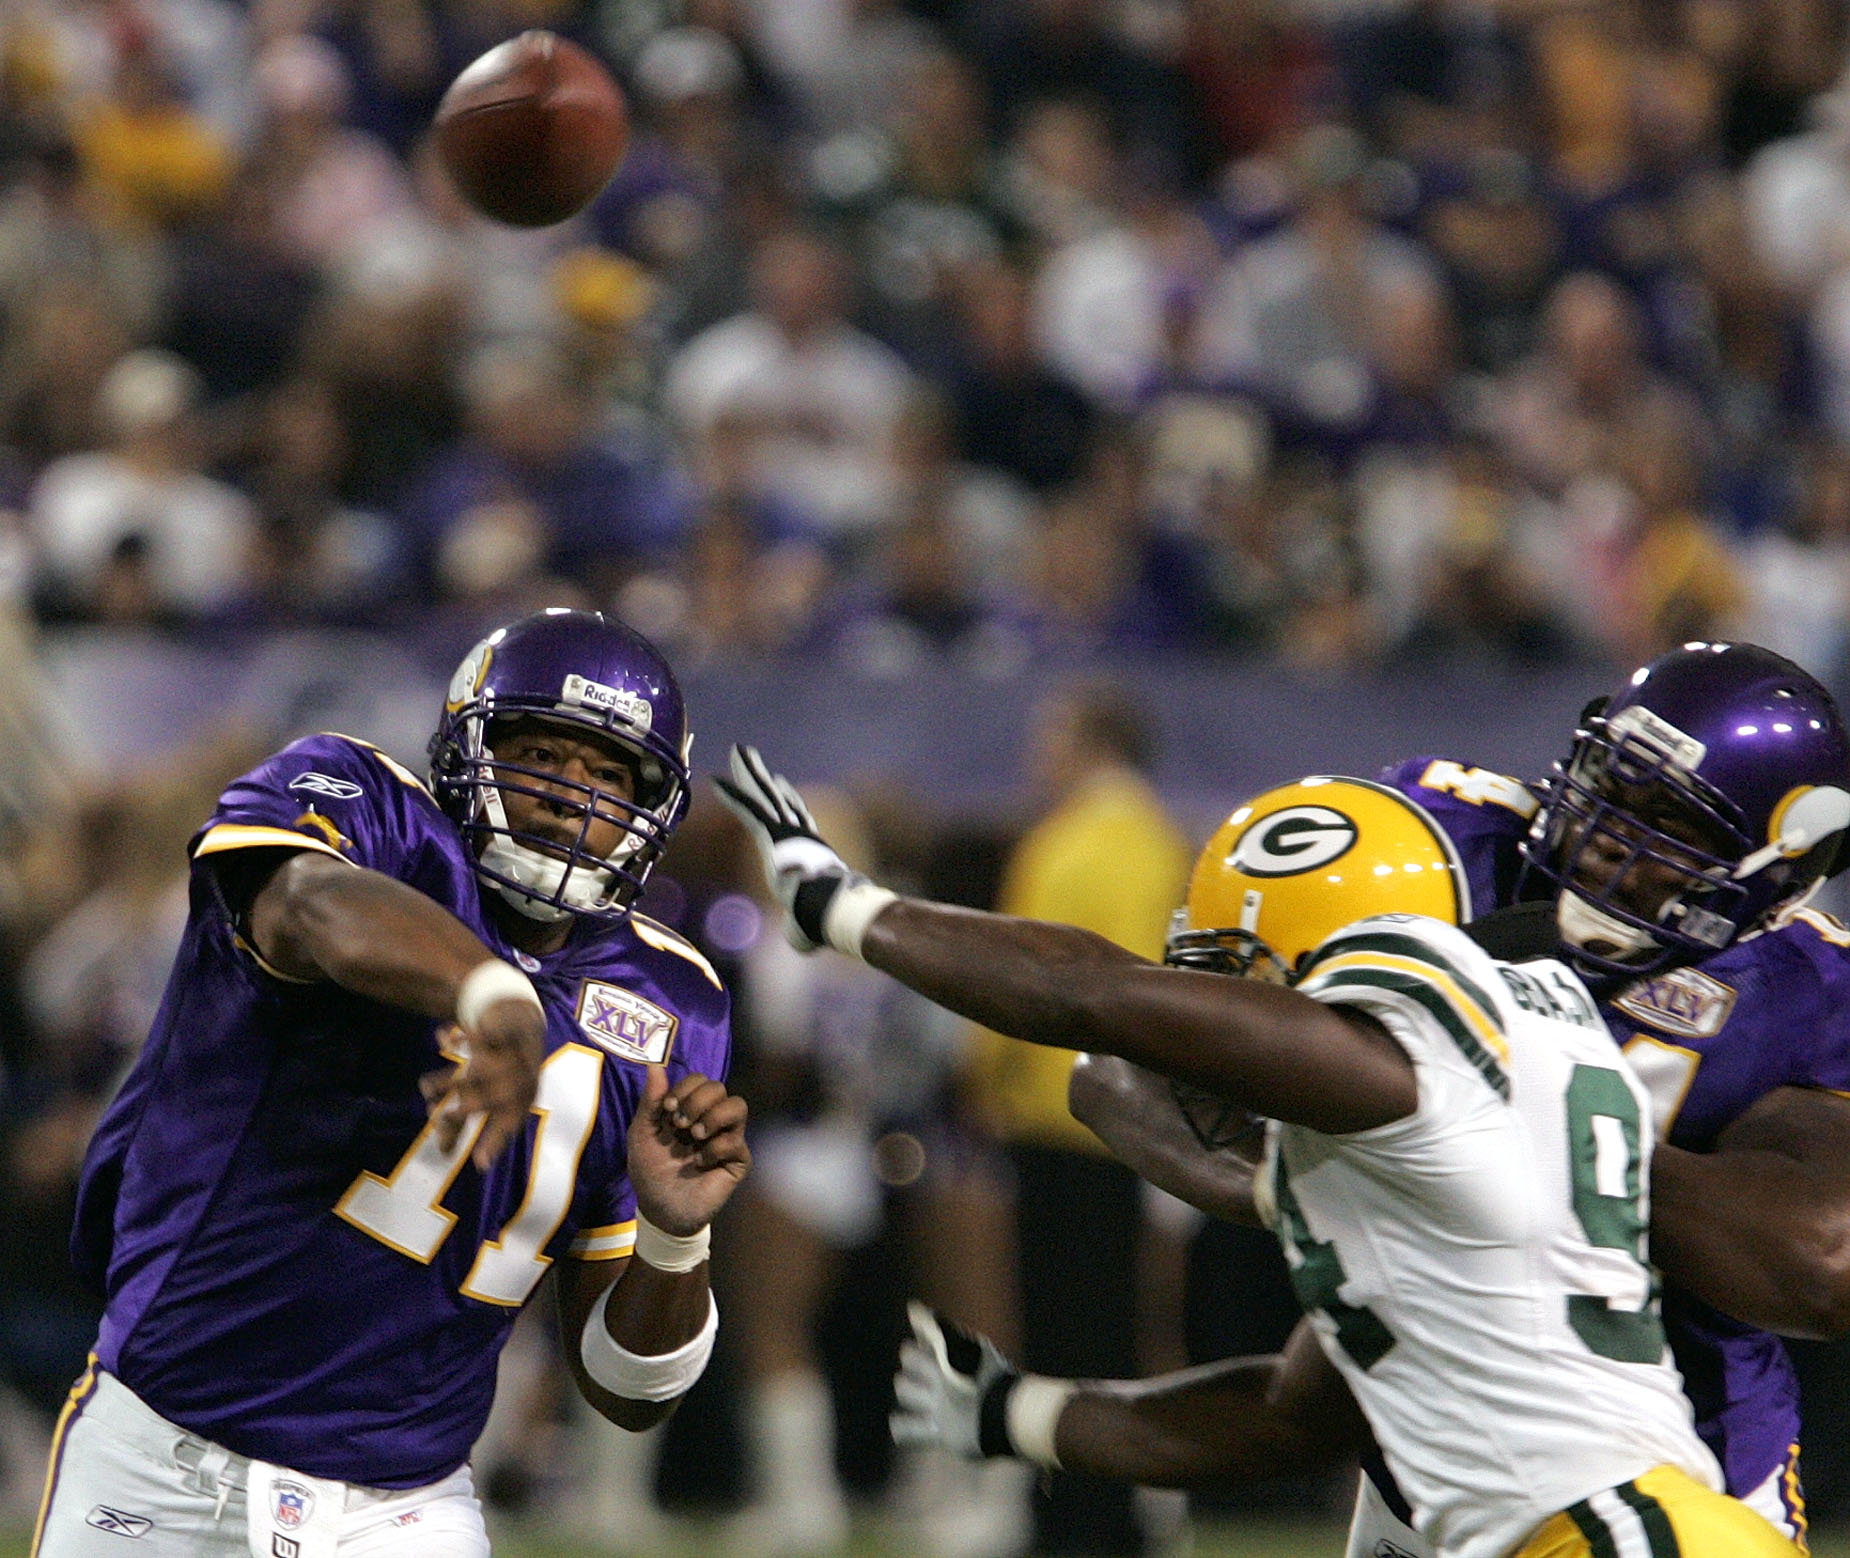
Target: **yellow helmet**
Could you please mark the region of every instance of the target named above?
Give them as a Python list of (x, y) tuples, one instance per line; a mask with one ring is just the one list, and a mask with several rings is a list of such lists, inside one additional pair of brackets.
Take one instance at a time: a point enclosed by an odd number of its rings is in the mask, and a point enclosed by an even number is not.
[(1428, 812), (1400, 791), (1367, 780), (1319, 774), (1268, 791), (1235, 809), (1208, 840), (1192, 871), (1184, 909), (1178, 910), (1168, 939), (1167, 963), (1287, 982), (1302, 956), (1343, 926), (1378, 913), (1413, 913), (1460, 925), (1470, 917), (1468, 882), (1451, 841)]

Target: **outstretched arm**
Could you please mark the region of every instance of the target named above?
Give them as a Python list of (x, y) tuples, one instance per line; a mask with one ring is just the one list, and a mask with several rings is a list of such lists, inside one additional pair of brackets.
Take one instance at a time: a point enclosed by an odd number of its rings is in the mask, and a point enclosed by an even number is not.
[(1418, 1106), (1412, 1062), (1376, 1023), (1351, 1011), (1328, 1007), (1281, 986), (1153, 965), (1086, 930), (899, 897), (853, 874), (819, 836), (799, 794), (748, 748), (734, 748), (732, 780), (717, 782), (758, 843), (772, 884), (790, 913), (793, 941), (809, 949), (824, 944), (863, 959), (941, 1005), (997, 1031), (1045, 1045), (1110, 1054), (1223, 1096), (1259, 1114), (1329, 1133), (1353, 1132), (1403, 1118)]
[(1081, 1054), (1069, 1080), (1069, 1106), (1074, 1117), (1096, 1132), (1117, 1158), (1148, 1181), (1218, 1220), (1260, 1226), (1252, 1195), (1254, 1177), (1264, 1141), (1264, 1121), (1214, 1095), (1188, 1088), (1117, 1057)]
[(1850, 1333), (1850, 1098), (1816, 1089), (1784, 1087), (1767, 1094), (1722, 1133), (1713, 1152), (1697, 1153), (1661, 1145), (1653, 1155), (1651, 1241), (1653, 1262), (1669, 1277), (1695, 1296), (1739, 1320), (1790, 1336), (1827, 1339)]
[(1324, 1356), (1307, 1321), (1300, 1322), (1280, 1354), (1231, 1359), (1137, 1381), (1074, 1381), (1019, 1374), (984, 1337), (964, 1331), (916, 1303), (909, 1309), (914, 1336), (902, 1349), (892, 1426), (896, 1443), (944, 1447), (971, 1458), (1010, 1454), (1047, 1467), (1151, 1485), (1207, 1490), (1241, 1485), (1339, 1463), (1368, 1442), (1368, 1429), (1344, 1382)]

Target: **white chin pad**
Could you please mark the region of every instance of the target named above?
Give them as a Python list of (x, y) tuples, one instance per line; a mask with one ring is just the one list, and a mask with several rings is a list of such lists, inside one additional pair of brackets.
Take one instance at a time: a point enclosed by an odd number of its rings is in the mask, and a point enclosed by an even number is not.
[(1645, 931), (1616, 919), (1569, 890), (1560, 894), (1556, 909), (1557, 926), (1564, 944), (1603, 958), (1621, 961), (1658, 949), (1658, 942)]

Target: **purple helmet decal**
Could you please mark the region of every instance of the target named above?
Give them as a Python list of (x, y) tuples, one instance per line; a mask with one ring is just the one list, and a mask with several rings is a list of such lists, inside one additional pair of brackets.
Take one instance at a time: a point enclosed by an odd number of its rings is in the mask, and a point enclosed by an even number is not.
[(1667, 653), (1634, 673), (1624, 688), (1584, 717), (1569, 759), (1557, 765), (1523, 853), (1529, 869), (1547, 878), (1559, 893), (1559, 926), (1577, 961), (1604, 975), (1642, 974), (1707, 957), (1802, 895), (1832, 870), (1850, 818), (1850, 737), (1828, 691), (1798, 665), (1755, 645), (1699, 642)]
[[(478, 876), (525, 915), (547, 921), (575, 914), (614, 919), (627, 914), (688, 803), (690, 737), (680, 690), (664, 658), (640, 634), (601, 614), (556, 608), (533, 614), (497, 631), (472, 649), (452, 678), (442, 720), (430, 746), (432, 791), (471, 844)], [(581, 729), (615, 741), (633, 760), (638, 782), (633, 802), (563, 780), (556, 775), (494, 759), (489, 747), (494, 722), (520, 717), (535, 718)], [(501, 793), (509, 790), (544, 795), (578, 817), (577, 840), (569, 849), (509, 827)], [(599, 818), (619, 824), (620, 841), (607, 855), (594, 855), (587, 846), (591, 827)]]

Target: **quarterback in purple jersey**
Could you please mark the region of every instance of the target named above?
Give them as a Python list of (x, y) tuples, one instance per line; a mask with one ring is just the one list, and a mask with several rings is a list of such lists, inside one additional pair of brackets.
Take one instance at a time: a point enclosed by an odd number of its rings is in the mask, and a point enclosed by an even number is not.
[[(1803, 1535), (1797, 1384), (1778, 1333), (1828, 1337), (1850, 1328), (1850, 932), (1806, 901), (1839, 863), (1850, 814), (1850, 740), (1827, 692), (1797, 666), (1753, 645), (1703, 644), (1671, 652), (1638, 671), (1616, 696), (1589, 709), (1570, 756), (1542, 786), (1444, 759), (1416, 758), (1382, 775), (1441, 823), (1457, 849), (1476, 913), (1481, 934), (1501, 956), (1565, 955), (1599, 994), (1606, 1022), (1653, 1097), (1663, 1149), (1653, 1157), (1651, 1252), (1667, 1278), (1664, 1313), (1702, 1435), (1723, 1466), (1729, 1490), (1795, 1538)], [(1103, 1474), (1193, 1485), (1254, 1478), (1316, 1463), (1362, 1425), (1316, 1348), (1297, 1336), (1279, 1360), (1238, 1360), (1165, 1383), (1135, 1401), (1088, 1396), (1059, 1420), (1065, 1463)], [(1135, 1068), (1089, 1058), (1075, 1075), (1075, 1110), (1139, 1171), (1220, 1216), (1250, 1216), (1248, 1167), (1226, 1149), (1240, 1123)], [(1387, 1496), (1366, 1484), (1349, 1558), (1424, 1557), (1432, 1549), (1389, 1512)]]
[(702, 955), (631, 907), (687, 805), (686, 714), (671, 671), (646, 640), (600, 614), (555, 610), (524, 618), (483, 640), (457, 670), (431, 750), (430, 784), (366, 743), (332, 734), (301, 739), (231, 784), (192, 844), (191, 914), (165, 999), (141, 1056), (99, 1125), (84, 1166), (72, 1252), (108, 1300), (93, 1358), (59, 1424), (34, 1553), (46, 1558), (117, 1553), (125, 1535), (157, 1554), (255, 1554), (276, 1558), (466, 1558), (489, 1550), (466, 1462), (493, 1398), (498, 1355), (517, 1313), (551, 1269), (572, 1371), (592, 1406), (627, 1429), (659, 1422), (705, 1367), (718, 1321), (707, 1282), (707, 1225), (747, 1170), (743, 1102), (728, 1093), (728, 995)]

